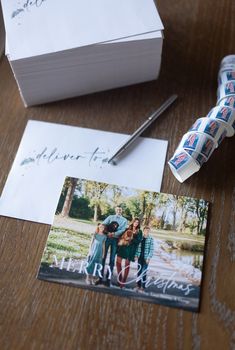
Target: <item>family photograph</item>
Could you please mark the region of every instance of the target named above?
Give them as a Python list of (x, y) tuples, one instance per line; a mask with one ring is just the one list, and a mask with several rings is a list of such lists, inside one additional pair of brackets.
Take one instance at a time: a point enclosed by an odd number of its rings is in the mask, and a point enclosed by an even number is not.
[(38, 278), (47, 281), (68, 284), (74, 286), (146, 301), (193, 311), (198, 311), (200, 300), (200, 291), (203, 265), (208, 208), (208, 204), (205, 200), (147, 191), (82, 179), (66, 177), (56, 211), (54, 221), (49, 233), (47, 243), (42, 258)]

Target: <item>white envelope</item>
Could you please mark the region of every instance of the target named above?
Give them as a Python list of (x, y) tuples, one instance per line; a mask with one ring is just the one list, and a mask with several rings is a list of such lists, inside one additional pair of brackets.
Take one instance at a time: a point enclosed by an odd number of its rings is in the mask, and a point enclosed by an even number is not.
[(110, 156), (127, 137), (127, 135), (96, 130), (49, 123), (36, 121), (29, 121), (27, 125), (15, 159), (0, 199), (0, 215), (48, 224), (52, 224), (57, 204), (65, 177), (69, 176), (139, 189), (160, 192), (167, 147), (167, 141), (145, 138), (139, 138), (136, 142), (120, 161), (116, 167), (107, 163)]
[(153, 0), (71, 0), (67, 1), (63, 0), (2, 0), (2, 5), (10, 55), (10, 60), (14, 60), (61, 51), (118, 39), (151, 32), (162, 30), (163, 26), (157, 11)]

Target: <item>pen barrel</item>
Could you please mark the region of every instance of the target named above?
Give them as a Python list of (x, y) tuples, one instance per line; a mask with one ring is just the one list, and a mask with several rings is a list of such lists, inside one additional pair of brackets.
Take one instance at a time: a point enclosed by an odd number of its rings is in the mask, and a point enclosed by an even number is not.
[(125, 146), (129, 145), (139, 136), (158, 118), (177, 98), (178, 96), (174, 94), (163, 103), (156, 111), (151, 114), (148, 118), (132, 135), (130, 139), (126, 144)]
[(112, 163), (116, 157), (119, 157), (136, 139), (154, 122), (178, 97), (175, 93), (174, 95), (170, 96), (156, 111), (152, 113), (144, 123), (126, 140), (110, 158), (108, 162), (108, 163)]

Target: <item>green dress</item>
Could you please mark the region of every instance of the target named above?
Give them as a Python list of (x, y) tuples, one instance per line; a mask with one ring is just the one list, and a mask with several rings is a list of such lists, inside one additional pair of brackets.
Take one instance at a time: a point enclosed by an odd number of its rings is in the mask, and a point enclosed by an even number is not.
[(135, 259), (136, 253), (138, 246), (142, 239), (142, 237), (143, 235), (141, 230), (138, 230), (136, 234), (133, 235), (133, 238), (129, 245), (123, 246), (118, 246), (117, 251), (117, 256), (118, 256), (124, 259), (128, 259), (130, 261), (134, 261)]
[(89, 274), (93, 274), (95, 266), (95, 264), (102, 264), (103, 254), (103, 245), (107, 237), (106, 235), (102, 234), (97, 234), (97, 232), (94, 236), (91, 246), (90, 251), (90, 255), (88, 261), (88, 265), (86, 269)]

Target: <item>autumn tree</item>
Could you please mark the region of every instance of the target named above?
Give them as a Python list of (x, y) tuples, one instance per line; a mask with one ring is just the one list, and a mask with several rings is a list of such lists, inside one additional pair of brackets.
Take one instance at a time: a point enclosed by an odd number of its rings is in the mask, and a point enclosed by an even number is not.
[(156, 199), (156, 207), (161, 210), (162, 210), (162, 212), (160, 220), (160, 229), (163, 229), (165, 225), (166, 218), (166, 214), (168, 209), (169, 199), (170, 201), (169, 196), (168, 194), (160, 193), (159, 193)]
[(111, 187), (113, 195), (112, 198), (113, 206), (115, 207), (119, 205), (120, 205), (122, 193), (122, 189), (119, 187), (115, 185), (111, 186)]
[(148, 192), (146, 196), (146, 206), (144, 218), (144, 225), (149, 225), (151, 220), (152, 214), (153, 209), (156, 207), (156, 198), (158, 197), (158, 193), (154, 192)]
[(178, 227), (178, 231), (182, 233), (183, 232), (184, 232), (188, 224), (187, 223), (188, 218), (190, 213), (194, 213), (195, 209), (195, 201), (193, 198), (180, 196), (178, 199), (180, 214), (180, 221)]
[(140, 205), (141, 211), (140, 218), (141, 222), (143, 220), (145, 216), (146, 206), (147, 205), (146, 200), (146, 196), (148, 192), (146, 191), (141, 191), (139, 196), (140, 198)]
[(134, 196), (127, 198), (126, 204), (130, 211), (132, 218), (139, 217), (140, 217), (141, 213), (141, 205), (139, 197), (135, 196)]
[(179, 204), (178, 200), (179, 196), (177, 195), (173, 195), (171, 196), (172, 208), (172, 214), (173, 218), (172, 225), (172, 230), (176, 231), (176, 221), (177, 213), (179, 208)]
[(94, 181), (87, 181), (85, 184), (85, 192), (90, 199), (90, 204), (94, 211), (93, 221), (97, 222), (96, 221), (98, 220), (99, 214), (101, 214), (101, 209), (103, 196), (107, 187), (109, 186), (108, 184), (96, 182)]
[(196, 199), (196, 205), (195, 212), (197, 216), (198, 221), (197, 228), (197, 234), (200, 235), (204, 234), (203, 229), (205, 223), (207, 218), (208, 207), (208, 203), (202, 199)]
[(207, 202), (201, 199), (196, 199), (188, 197), (179, 197), (178, 202), (179, 202), (179, 206), (181, 210), (181, 214), (180, 217), (181, 217), (178, 230), (179, 232), (183, 232), (184, 231), (186, 227), (191, 227), (190, 228), (192, 232), (196, 229), (196, 234), (198, 235), (203, 234), (203, 228), (205, 224), (207, 216), (207, 211), (208, 209)]

